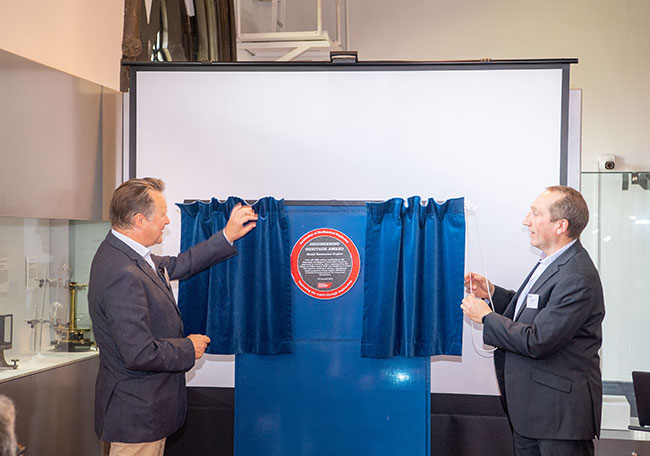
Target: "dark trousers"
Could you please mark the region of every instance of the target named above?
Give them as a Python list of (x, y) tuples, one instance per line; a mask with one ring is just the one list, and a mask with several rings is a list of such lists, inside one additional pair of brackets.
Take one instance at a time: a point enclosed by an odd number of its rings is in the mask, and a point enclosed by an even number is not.
[(514, 438), (515, 456), (594, 456), (594, 445), (593, 440), (557, 440), (535, 439), (530, 439), (513, 432)]

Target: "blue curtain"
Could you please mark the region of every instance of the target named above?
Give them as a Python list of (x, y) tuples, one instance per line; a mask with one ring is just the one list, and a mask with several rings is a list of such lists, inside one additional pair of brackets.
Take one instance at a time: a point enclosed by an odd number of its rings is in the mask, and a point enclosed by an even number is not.
[(402, 199), (396, 198), (380, 203), (367, 203), (363, 329), (362, 340), (362, 356), (381, 358), (405, 356), (461, 355), (463, 314), (459, 306), (463, 298), (465, 235), (464, 198), (451, 199), (441, 204), (430, 198), (424, 207), (419, 197), (410, 197), (406, 208)]
[[(211, 339), (207, 352), (213, 354), (238, 354), (242, 353), (273, 354), (291, 353), (293, 349), (290, 264), (290, 253), (289, 224), (283, 201), (268, 197), (254, 203), (253, 208), (258, 215), (257, 226), (243, 238), (235, 242), (239, 255), (179, 283), (179, 305), (186, 334), (197, 333), (208, 335)], [(177, 204), (181, 210), (181, 250), (185, 250), (224, 228), (233, 207), (239, 202), (245, 203), (241, 198), (231, 197), (223, 203), (214, 198), (208, 203)]]

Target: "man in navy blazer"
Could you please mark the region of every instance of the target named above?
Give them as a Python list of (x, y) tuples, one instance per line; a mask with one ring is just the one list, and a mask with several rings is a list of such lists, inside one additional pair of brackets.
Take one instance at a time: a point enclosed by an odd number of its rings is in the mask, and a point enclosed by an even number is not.
[[(547, 188), (533, 203), (523, 223), (528, 227), (531, 245), (541, 250), (542, 256), (517, 292), (495, 286), (479, 274), (469, 273), (464, 280), (469, 293), (460, 307), (470, 319), (483, 325), (484, 344), (495, 346), (494, 361), (502, 399), (513, 429), (515, 455), (594, 455), (593, 437), (599, 436), (602, 400), (602, 388), (599, 352), (602, 342), (602, 323), (605, 313), (601, 282), (597, 270), (578, 238), (588, 222), (588, 208), (581, 194), (570, 187), (555, 186)], [(494, 304), (494, 312), (483, 299), (491, 297)]]
[(89, 308), (100, 356), (100, 365), (96, 383), (95, 414), (95, 429), (100, 440), (111, 442), (110, 455), (163, 455), (165, 439), (184, 423), (186, 411), (185, 374), (205, 352), (210, 338), (194, 333), (184, 338), (181, 317), (168, 280), (186, 279), (220, 261), (226, 260), (238, 252), (232, 243), (254, 229), (257, 216), (249, 206), (236, 205), (225, 228), (207, 240), (174, 257), (152, 255), (149, 248), (162, 242), (163, 230), (168, 223), (167, 204), (163, 195), (164, 183), (155, 178), (129, 179), (119, 186), (113, 194), (109, 211), (112, 229), (99, 247), (92, 262), (88, 292)]

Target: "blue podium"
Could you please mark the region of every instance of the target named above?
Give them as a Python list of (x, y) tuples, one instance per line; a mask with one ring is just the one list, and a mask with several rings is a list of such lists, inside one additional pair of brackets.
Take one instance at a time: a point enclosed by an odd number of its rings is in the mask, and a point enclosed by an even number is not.
[[(395, 455), (424, 456), (430, 454), (430, 359), (426, 357), (361, 358), (361, 344), (364, 292), (365, 207), (361, 204), (339, 205), (287, 205), (295, 258), (299, 263), (294, 272), (306, 274), (305, 284), (295, 275), (292, 287), (294, 354), (274, 356), (245, 354), (236, 356), (235, 377), (235, 456), (272, 456)], [(339, 256), (325, 260), (313, 253), (329, 249)], [(339, 245), (349, 241), (354, 245), (341, 254)], [(355, 248), (360, 266), (355, 273), (353, 257)], [(348, 271), (358, 276), (337, 280)], [(329, 270), (334, 271), (332, 277), (322, 278)]]

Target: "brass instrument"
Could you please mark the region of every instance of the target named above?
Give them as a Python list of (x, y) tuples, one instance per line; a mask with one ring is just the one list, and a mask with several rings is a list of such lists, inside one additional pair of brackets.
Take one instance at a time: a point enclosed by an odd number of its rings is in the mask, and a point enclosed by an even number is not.
[(63, 351), (72, 352), (78, 349), (87, 349), (94, 344), (87, 336), (91, 329), (89, 328), (78, 328), (76, 316), (77, 296), (78, 290), (87, 288), (89, 284), (81, 284), (76, 282), (70, 281), (68, 285), (70, 293), (69, 323), (63, 325), (59, 325), (54, 328), (57, 335), (57, 340), (53, 341), (54, 349), (58, 351)]

